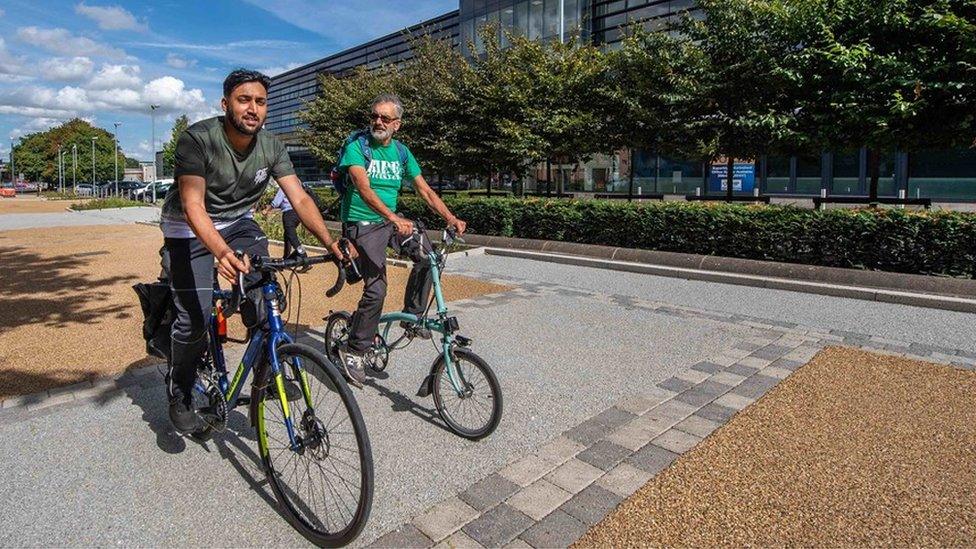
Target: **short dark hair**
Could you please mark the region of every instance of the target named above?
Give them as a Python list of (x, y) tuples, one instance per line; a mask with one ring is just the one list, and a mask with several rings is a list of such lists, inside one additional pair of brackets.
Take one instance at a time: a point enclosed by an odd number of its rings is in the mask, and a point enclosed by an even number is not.
[(264, 87), (266, 92), (269, 88), (271, 82), (269, 77), (260, 72), (241, 68), (231, 72), (225, 79), (223, 85), (223, 91), (224, 97), (229, 97), (234, 89), (240, 85), (249, 82), (258, 82)]

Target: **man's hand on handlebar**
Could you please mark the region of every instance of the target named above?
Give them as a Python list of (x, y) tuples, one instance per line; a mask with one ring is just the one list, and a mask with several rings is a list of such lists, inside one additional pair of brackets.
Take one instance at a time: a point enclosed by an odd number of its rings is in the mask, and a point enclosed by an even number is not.
[(218, 259), (218, 271), (221, 276), (233, 284), (237, 284), (238, 277), (238, 273), (242, 273), (246, 274), (250, 272), (250, 261), (246, 254), (242, 258), (238, 258), (233, 250), (228, 249), (222, 253)]
[(398, 234), (404, 237), (406, 237), (412, 234), (414, 225), (412, 221), (398, 216), (394, 216), (391, 221), (395, 226)]
[(355, 247), (348, 240), (343, 243), (341, 240), (334, 240), (328, 247), (331, 253), (337, 258), (344, 262), (353, 260), (358, 257), (358, 252)]
[(455, 230), (458, 236), (463, 235), (466, 229), (466, 222), (455, 217), (447, 220), (447, 227)]

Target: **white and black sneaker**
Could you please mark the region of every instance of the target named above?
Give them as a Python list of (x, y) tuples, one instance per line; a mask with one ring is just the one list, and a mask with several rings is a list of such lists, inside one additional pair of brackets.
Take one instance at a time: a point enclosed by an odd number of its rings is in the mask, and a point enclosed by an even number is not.
[(351, 384), (361, 389), (366, 380), (365, 365), (365, 357), (349, 350), (343, 345), (338, 348), (341, 364), (344, 374)]

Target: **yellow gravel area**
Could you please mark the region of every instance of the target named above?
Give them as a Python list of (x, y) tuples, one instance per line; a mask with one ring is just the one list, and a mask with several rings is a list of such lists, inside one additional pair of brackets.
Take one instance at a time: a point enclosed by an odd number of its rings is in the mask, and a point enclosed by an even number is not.
[(664, 546), (718, 547), (903, 547), (907, 546), (976, 547), (976, 372), (846, 348), (828, 348), (641, 488), (578, 542), (579, 547), (641, 547)]
[(19, 195), (14, 198), (5, 197), (0, 199), (0, 215), (7, 214), (52, 213), (65, 212), (71, 204), (76, 203), (84, 202), (89, 199), (69, 200), (46, 200), (42, 198), (37, 198), (36, 195)]
[[(132, 284), (154, 280), (160, 272), (158, 251), (163, 242), (159, 228), (137, 225), (15, 230), (0, 232), (0, 399), (121, 372), (129, 368), (159, 361), (146, 355), (141, 333), (142, 315)], [(362, 292), (362, 284), (348, 286), (334, 298), (326, 299), (324, 291), (334, 283), (336, 272), (332, 265), (321, 265), (301, 276), (303, 293), (301, 324), (319, 327), (330, 310), (353, 310)], [(462, 277), (443, 276), (444, 295), (451, 301), (505, 290), (509, 288)], [(390, 266), (387, 310), (401, 307), (408, 269)], [(235, 319), (231, 320), (231, 336), (243, 337), (243, 329)], [(280, 248), (272, 247), (271, 254), (281, 254)]]

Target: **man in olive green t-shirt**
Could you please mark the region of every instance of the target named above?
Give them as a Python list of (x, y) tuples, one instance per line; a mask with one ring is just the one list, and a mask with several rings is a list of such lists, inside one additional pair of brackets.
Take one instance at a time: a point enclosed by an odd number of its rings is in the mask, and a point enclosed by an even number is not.
[[(352, 318), (348, 345), (339, 349), (346, 374), (354, 384), (360, 387), (365, 380), (364, 354), (375, 338), (387, 289), (386, 268), (386, 248), (391, 247), (399, 252), (406, 241), (415, 238), (413, 222), (396, 215), (397, 198), (403, 179), (411, 181), (417, 194), (459, 234), (463, 234), (467, 224), (455, 217), (426, 182), (417, 161), (407, 147), (392, 138), (400, 127), (403, 108), (399, 98), (392, 94), (382, 94), (372, 101), (370, 116), (370, 162), (366, 163), (366, 157), (358, 141), (349, 142), (339, 163), (340, 170), (347, 170), (353, 183), (344, 195), (341, 207), (343, 234), (353, 242), (360, 255), (357, 263), (364, 280), (363, 295)], [(404, 298), (404, 311), (420, 315), (425, 309), (431, 286), (431, 270), (424, 257), (431, 247), (426, 235), (422, 235), (420, 253), (415, 255)]]

